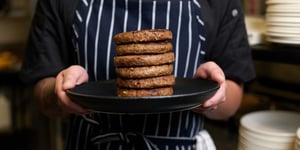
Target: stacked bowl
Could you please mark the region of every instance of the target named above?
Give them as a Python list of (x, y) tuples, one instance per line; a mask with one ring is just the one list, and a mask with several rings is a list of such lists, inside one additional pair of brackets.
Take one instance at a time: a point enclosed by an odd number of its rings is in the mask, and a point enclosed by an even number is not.
[(295, 148), (296, 131), (300, 126), (300, 113), (293, 112), (289, 111), (269, 110), (262, 111), (252, 112), (243, 116), (240, 121), (238, 148), (238, 150), (294, 150)]
[(295, 45), (300, 45), (300, 1), (298, 0), (267, 0), (266, 3), (266, 40), (273, 43), (277, 43)]
[(295, 142), (295, 150), (300, 150), (300, 128), (298, 128)]

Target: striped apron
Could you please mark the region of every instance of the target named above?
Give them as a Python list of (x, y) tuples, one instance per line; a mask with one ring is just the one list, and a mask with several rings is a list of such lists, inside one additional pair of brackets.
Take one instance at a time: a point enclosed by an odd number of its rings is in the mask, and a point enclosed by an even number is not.
[[(82, 65), (88, 72), (90, 81), (105, 80), (116, 78), (113, 62), (113, 58), (115, 55), (115, 45), (112, 40), (113, 35), (122, 32), (136, 30), (162, 28), (170, 29), (173, 33), (172, 43), (173, 43), (176, 60), (174, 67), (174, 75), (177, 77), (192, 78), (197, 68), (204, 60), (205, 53), (203, 44), (205, 43), (204, 30), (204, 23), (201, 19), (201, 7), (198, 0), (80, 0), (75, 13), (73, 28), (74, 34), (74, 45), (78, 60), (78, 64)], [(214, 144), (205, 130), (203, 130), (203, 116), (191, 111), (174, 112), (151, 114), (122, 114), (96, 113), (80, 116), (72, 116), (66, 142), (66, 149), (68, 150), (127, 149), (164, 149), (169, 150), (178, 149), (201, 149), (206, 150), (215, 149)]]

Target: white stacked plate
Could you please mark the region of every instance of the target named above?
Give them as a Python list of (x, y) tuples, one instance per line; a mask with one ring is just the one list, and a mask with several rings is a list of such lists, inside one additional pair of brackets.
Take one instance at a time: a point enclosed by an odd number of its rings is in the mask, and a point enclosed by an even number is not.
[(265, 110), (267, 111), (259, 111), (250, 113), (243, 116), (240, 121), (238, 148), (238, 150), (294, 150), (297, 145), (294, 143), (300, 142), (295, 140), (297, 137), (296, 133), (298, 128), (300, 127), (300, 113), (285, 111)]
[(296, 45), (300, 45), (300, 0), (267, 0), (266, 3), (266, 36), (267, 36), (266, 40), (270, 42), (276, 43), (289, 44)]
[(300, 128), (298, 128), (295, 142), (295, 150), (300, 150)]

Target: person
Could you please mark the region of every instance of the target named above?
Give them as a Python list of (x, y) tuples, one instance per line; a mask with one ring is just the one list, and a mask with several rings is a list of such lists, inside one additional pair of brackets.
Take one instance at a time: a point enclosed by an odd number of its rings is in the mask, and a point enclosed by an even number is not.
[[(81, 149), (177, 149), (215, 149), (215, 145), (203, 126), (204, 118), (220, 120), (233, 116), (238, 109), (243, 95), (243, 85), (255, 77), (255, 72), (253, 68), (250, 49), (248, 44), (242, 8), (239, 0), (108, 0), (38, 0), (21, 71), (22, 80), (29, 84), (34, 84), (34, 93), (44, 113), (51, 116), (65, 116), (70, 120), (67, 137), (65, 141), (65, 150)], [(162, 28), (171, 30), (174, 37), (172, 41), (176, 58), (174, 66), (174, 73), (175, 77), (192, 78), (202, 78), (215, 81), (221, 86), (216, 93), (203, 104), (192, 110), (161, 113), (137, 114), (100, 113), (92, 111), (77, 104), (68, 97), (66, 90), (71, 89), (81, 84), (88, 82), (103, 80), (110, 80), (116, 77), (112, 60), (115, 54), (115, 45), (112, 39), (113, 35), (121, 32), (146, 29), (155, 29)]]

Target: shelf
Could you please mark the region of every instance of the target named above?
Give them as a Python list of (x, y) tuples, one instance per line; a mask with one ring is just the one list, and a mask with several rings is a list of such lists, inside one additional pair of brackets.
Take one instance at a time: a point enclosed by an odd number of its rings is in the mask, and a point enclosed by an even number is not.
[(263, 45), (257, 45), (250, 47), (252, 48), (252, 52), (253, 60), (273, 62), (276, 63), (285, 63), (289, 64), (300, 65), (300, 47), (292, 46), (277, 44), (267, 44)]
[[(300, 104), (300, 97), (299, 90), (300, 86), (299, 82), (296, 82), (296, 78), (293, 78), (299, 73), (289, 69), (296, 69), (300, 64), (300, 47), (289, 45), (278, 44), (272, 43), (268, 43), (270, 44), (256, 45), (252, 46), (252, 56), (254, 61), (264, 62), (265, 66), (256, 66), (257, 72), (257, 78), (252, 83), (248, 84), (246, 88), (248, 92), (257, 94), (263, 96), (269, 97), (272, 101), (277, 103), (284, 104), (282, 103), (292, 104), (298, 108)], [(286, 73), (297, 73), (289, 76), (285, 74), (281, 71), (286, 71)], [(287, 68), (281, 68), (279, 67), (290, 66)]]
[(0, 15), (0, 17), (1, 21), (12, 20), (25, 20), (30, 19), (30, 14), (26, 13), (27, 14), (17, 15)]

